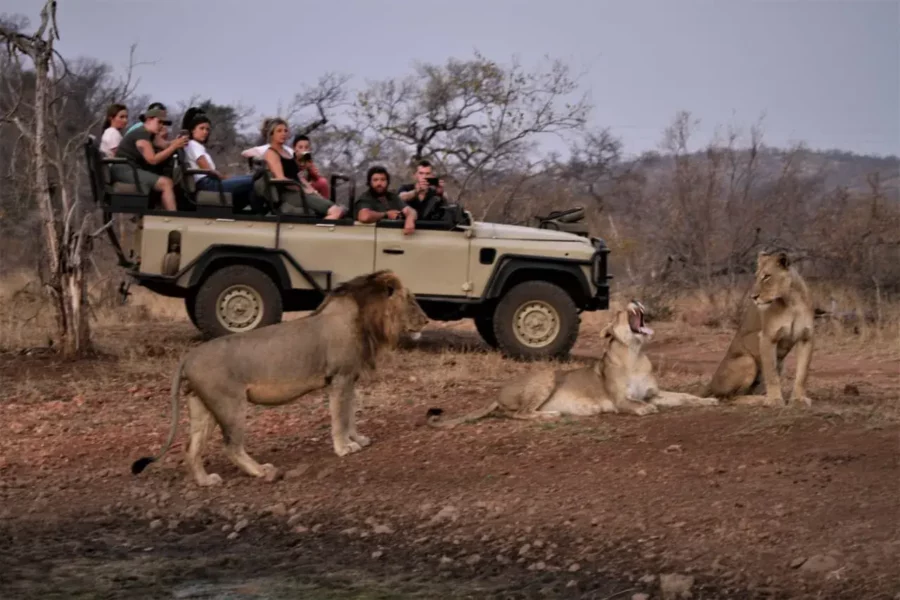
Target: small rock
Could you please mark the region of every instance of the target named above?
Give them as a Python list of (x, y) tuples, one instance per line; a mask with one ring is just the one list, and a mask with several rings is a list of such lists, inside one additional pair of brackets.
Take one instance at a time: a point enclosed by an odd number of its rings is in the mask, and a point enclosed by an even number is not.
[(455, 522), (458, 518), (459, 512), (457, 508), (451, 505), (445, 505), (438, 513), (433, 516), (429, 522), (432, 526), (446, 521)]
[(578, 582), (575, 579), (568, 581), (565, 588), (569, 589), (577, 587)]
[(794, 569), (801, 567), (806, 561), (806, 557), (800, 557), (793, 559), (790, 563), (790, 567)]
[(542, 561), (538, 561), (534, 563), (530, 565), (529, 564), (528, 570), (542, 571), (546, 570), (546, 565), (547, 564)]
[(188, 490), (184, 495), (185, 500), (190, 501), (191, 501), (195, 500), (199, 498), (200, 494), (197, 490)]
[(341, 534), (346, 535), (352, 535), (356, 533), (357, 533), (358, 529), (355, 527), (350, 527), (341, 531)]
[(640, 578), (639, 582), (646, 585), (650, 585), (654, 584), (656, 580), (656, 576), (652, 574), (647, 574)]
[(650, 598), (649, 594), (643, 593), (636, 593), (631, 596), (631, 600), (649, 600)]
[(581, 567), (579, 563), (573, 563), (568, 567), (568, 571), (574, 573), (574, 572), (578, 572), (581, 568)]
[(177, 529), (180, 525), (180, 520), (176, 520), (172, 519), (174, 520), (170, 520), (167, 526), (167, 530), (173, 531)]
[(322, 480), (326, 478), (334, 472), (334, 468), (326, 467), (320, 471), (315, 476), (316, 480)]
[(673, 444), (669, 446), (663, 451), (666, 453), (679, 453), (683, 452), (683, 447), (679, 444)]
[(231, 532), (227, 537), (228, 540), (233, 540), (237, 538), (238, 537), (238, 533), (235, 531), (233, 532)]
[(222, 532), (227, 532), (231, 530), (232, 528), (230, 524), (227, 523), (223, 525), (221, 529)]
[(464, 560), (466, 564), (471, 566), (476, 564), (480, 562), (481, 558), (479, 554), (473, 554), (471, 555)]
[(265, 509), (265, 512), (272, 515), (276, 517), (283, 517), (287, 515), (287, 507), (282, 503), (277, 503)]
[(694, 582), (694, 577), (673, 573), (668, 574), (661, 574), (659, 577), (659, 584), (663, 600), (675, 600), (681, 598), (691, 598), (692, 595), (690, 591)]
[(811, 573), (824, 573), (836, 570), (839, 564), (838, 559), (829, 553), (828, 555), (815, 555), (810, 557), (805, 561), (803, 563), (800, 568), (803, 571)]
[(394, 532), (394, 531), (390, 526), (382, 524), (378, 524), (373, 527), (373, 533), (378, 534), (390, 534)]
[(308, 532), (310, 529), (306, 527), (301, 525), (298, 525), (293, 528), (294, 533), (301, 534)]
[(454, 560), (446, 556), (442, 556), (440, 560), (440, 565), (443, 566), (448, 566), (452, 564)]
[(152, 531), (153, 530), (157, 529), (163, 526), (163, 521), (160, 519), (155, 519), (149, 523), (149, 527)]
[(246, 519), (240, 519), (234, 526), (234, 533), (238, 533), (243, 530), (249, 525), (249, 521)]
[(520, 547), (519, 552), (518, 552), (520, 556), (524, 555), (530, 551), (531, 547), (531, 545), (527, 543)]
[(292, 527), (298, 524), (302, 519), (303, 515), (298, 513), (294, 513), (296, 514), (291, 515), (287, 521), (288, 526)]
[(382, 557), (383, 555), (383, 551), (379, 550), (372, 552), (371, 557), (373, 559), (378, 559)]

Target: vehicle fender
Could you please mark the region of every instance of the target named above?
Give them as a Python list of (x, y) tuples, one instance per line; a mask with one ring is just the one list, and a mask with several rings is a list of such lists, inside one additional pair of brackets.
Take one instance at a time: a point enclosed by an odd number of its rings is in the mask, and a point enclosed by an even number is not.
[(283, 261), (283, 251), (274, 249), (244, 246), (224, 245), (212, 245), (203, 252), (195, 261), (190, 273), (189, 286), (192, 287), (199, 284), (214, 263), (223, 262), (227, 264), (258, 264), (271, 275), (275, 274), (275, 282), (282, 290), (291, 288), (291, 280)]

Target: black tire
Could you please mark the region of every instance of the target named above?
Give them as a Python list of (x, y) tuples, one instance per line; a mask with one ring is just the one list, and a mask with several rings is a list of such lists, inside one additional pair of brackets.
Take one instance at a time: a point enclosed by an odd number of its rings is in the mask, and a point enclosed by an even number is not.
[(199, 328), (196, 317), (196, 298), (197, 294), (195, 289), (187, 293), (189, 294), (185, 298), (185, 306), (187, 314), (191, 322), (194, 326)]
[[(508, 357), (523, 360), (541, 360), (566, 357), (577, 339), (580, 322), (578, 310), (572, 298), (563, 288), (547, 281), (527, 281), (510, 288), (499, 302), (494, 313), (494, 331), (500, 350)], [(529, 313), (536, 314), (536, 326), (532, 331), (531, 342), (527, 344), (528, 332), (524, 323), (517, 328), (515, 321), (519, 319), (529, 319)], [(519, 311), (528, 311), (523, 316)]]
[(498, 343), (496, 335), (494, 331), (493, 312), (485, 310), (485, 314), (476, 315), (473, 320), (477, 331), (484, 342), (490, 347), (495, 349), (498, 347)]
[[(197, 291), (194, 306), (194, 314), (198, 329), (206, 335), (213, 338), (231, 334), (249, 331), (281, 321), (283, 309), (281, 293), (270, 277), (258, 269), (247, 265), (232, 265), (220, 269), (214, 272), (205, 279)], [(219, 307), (229, 294), (235, 294), (230, 301), (237, 303), (229, 306), (233, 320), (231, 325), (227, 324), (228, 318)], [(249, 310), (250, 314), (245, 319), (243, 313)]]

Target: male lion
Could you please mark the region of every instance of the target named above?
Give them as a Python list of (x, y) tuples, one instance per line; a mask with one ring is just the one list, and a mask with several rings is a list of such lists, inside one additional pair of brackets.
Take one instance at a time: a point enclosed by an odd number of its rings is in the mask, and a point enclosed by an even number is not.
[(428, 409), (427, 423), (434, 427), (446, 428), (480, 419), (494, 413), (517, 419), (555, 418), (561, 415), (587, 416), (607, 412), (616, 413), (623, 412), (641, 416), (657, 412), (659, 406), (704, 406), (715, 405), (719, 402), (714, 398), (702, 398), (688, 394), (660, 390), (652, 371), (652, 365), (641, 348), (654, 332), (644, 324), (644, 307), (640, 302), (632, 300), (625, 309), (617, 311), (602, 333), (605, 344), (601, 355), (592, 365), (569, 371), (562, 370), (537, 372), (507, 383), (501, 390), (498, 399), (484, 407), (456, 419), (439, 420), (443, 410), (438, 408)]
[(371, 441), (357, 432), (355, 424), (355, 382), (364, 368), (375, 368), (376, 355), (384, 348), (395, 347), (404, 332), (419, 333), (429, 321), (413, 295), (392, 271), (381, 271), (351, 279), (334, 289), (313, 313), (303, 318), (211, 340), (193, 349), (183, 357), (174, 376), (172, 390), (172, 424), (168, 440), (158, 456), (138, 459), (131, 467), (135, 475), (165, 454), (173, 442), (178, 423), (180, 382), (183, 375), (189, 383), (190, 441), (186, 456), (187, 466), (199, 486), (220, 484), (221, 476), (205, 472), (201, 455), (206, 439), (218, 422), (223, 434), (226, 455), (245, 473), (271, 481), (278, 476), (272, 464), (260, 465), (247, 454), (244, 447), (246, 401), (261, 405), (280, 405), (292, 402), (310, 392), (331, 386), (330, 407), (334, 451), (341, 457), (360, 450)]
[[(792, 400), (810, 406), (812, 401), (806, 395), (806, 382), (813, 349), (814, 325), (814, 313), (808, 288), (803, 278), (791, 264), (785, 251), (771, 253), (763, 251), (758, 254), (755, 278), (750, 297), (754, 305), (746, 309), (738, 330), (715, 373), (708, 388), (708, 394), (720, 398), (733, 398), (736, 404), (784, 405), (780, 379), (784, 359), (793, 347), (797, 346), (797, 361)], [(756, 395), (764, 384), (766, 396)]]

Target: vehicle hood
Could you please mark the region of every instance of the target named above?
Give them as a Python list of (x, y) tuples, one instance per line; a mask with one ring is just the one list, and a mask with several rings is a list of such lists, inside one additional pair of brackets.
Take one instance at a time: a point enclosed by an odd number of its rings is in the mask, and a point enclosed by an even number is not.
[(522, 226), (481, 222), (476, 221), (473, 225), (476, 237), (483, 238), (560, 242), (569, 242), (591, 246), (590, 239), (570, 233), (553, 230)]

